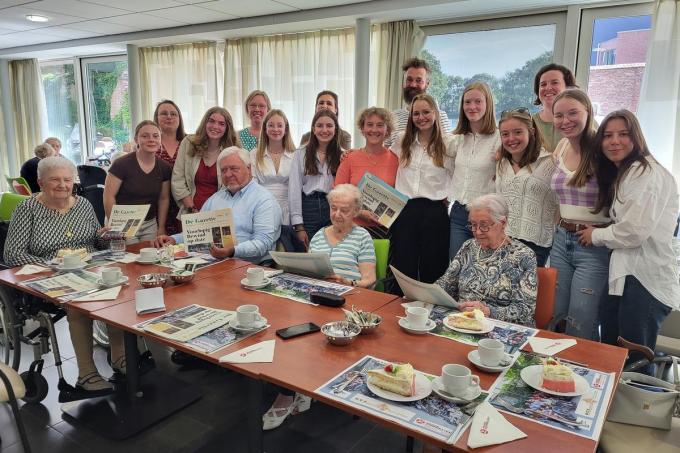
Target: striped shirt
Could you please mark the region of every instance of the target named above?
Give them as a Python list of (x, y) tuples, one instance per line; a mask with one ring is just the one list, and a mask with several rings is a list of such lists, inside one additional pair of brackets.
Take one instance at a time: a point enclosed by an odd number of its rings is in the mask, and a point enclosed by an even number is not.
[[(405, 131), (409, 116), (409, 109), (403, 108), (392, 111), (394, 125), (394, 129), (391, 136), (385, 140), (384, 145), (385, 147), (389, 147), (395, 143), (398, 134)], [(451, 131), (451, 123), (446, 112), (442, 110), (439, 110), (439, 122), (443, 135), (449, 134)]]
[(584, 186), (578, 187), (568, 185), (575, 172), (567, 168), (564, 162), (564, 155), (570, 146), (567, 138), (561, 140), (557, 147), (556, 151), (558, 158), (556, 168), (551, 180), (551, 186), (558, 198), (560, 206), (560, 216), (566, 220), (576, 222), (606, 223), (610, 221), (605, 211), (595, 214), (591, 212), (596, 203), (598, 195), (598, 187), (596, 178), (594, 176), (589, 178)]
[(375, 263), (376, 260), (373, 242), (368, 231), (361, 227), (355, 225), (349, 233), (339, 242), (334, 247), (329, 243), (326, 236), (326, 228), (323, 228), (315, 234), (310, 243), (310, 252), (325, 253), (329, 255), (330, 261), (335, 273), (346, 279), (353, 280), (361, 280), (361, 275), (359, 269), (359, 263)]

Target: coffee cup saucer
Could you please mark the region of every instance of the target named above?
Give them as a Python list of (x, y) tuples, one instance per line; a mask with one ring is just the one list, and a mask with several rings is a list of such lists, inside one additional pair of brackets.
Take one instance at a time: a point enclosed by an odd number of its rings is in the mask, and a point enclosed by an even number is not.
[(436, 326), (436, 322), (430, 319), (428, 319), (424, 327), (415, 328), (409, 325), (407, 318), (400, 318), (398, 322), (399, 326), (403, 329), (409, 333), (414, 334), (424, 334), (429, 332), (433, 330)]
[(122, 276), (114, 282), (104, 282), (104, 281), (101, 277), (97, 279), (97, 284), (104, 287), (112, 287), (127, 284), (129, 280), (129, 277), (124, 275), (120, 275)]
[(71, 271), (83, 269), (87, 264), (86, 262), (82, 261), (81, 262), (74, 266), (67, 266), (63, 264), (63, 263), (56, 266), (56, 269), (60, 271)]
[[(513, 363), (513, 357), (506, 353), (503, 361), (499, 365), (493, 366), (483, 364), (481, 361), (478, 350), (473, 350), (468, 353), (468, 359), (478, 368), (483, 371), (492, 373), (501, 372), (509, 368)], [(504, 365), (503, 363), (508, 363)]]
[(441, 377), (438, 376), (433, 378), (432, 383), (432, 388), (433, 392), (443, 399), (447, 401), (459, 404), (464, 403), (462, 404), (468, 403), (480, 396), (482, 391), (479, 385), (469, 387), (467, 393), (462, 396), (456, 396), (445, 390)]
[(245, 326), (238, 324), (238, 320), (235, 316), (229, 323), (229, 327), (235, 330), (240, 331), (246, 332), (260, 329), (267, 324), (267, 319), (263, 317), (260, 320), (256, 321), (250, 325)]
[(150, 260), (145, 260), (140, 257), (142, 256), (138, 257), (137, 257), (135, 261), (140, 264), (154, 264), (160, 261), (159, 260), (158, 258), (153, 258)]
[(260, 284), (254, 285), (250, 284), (247, 278), (243, 278), (240, 283), (244, 288), (252, 290), (259, 289), (260, 289), (270, 284), (271, 280), (271, 279), (268, 278), (264, 278), (262, 282)]

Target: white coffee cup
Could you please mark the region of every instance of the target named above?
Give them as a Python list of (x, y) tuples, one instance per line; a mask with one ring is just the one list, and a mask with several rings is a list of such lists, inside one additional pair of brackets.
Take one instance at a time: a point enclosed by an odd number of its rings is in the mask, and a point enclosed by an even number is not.
[(264, 280), (264, 269), (260, 268), (248, 268), (246, 272), (247, 280), (249, 285), (253, 285), (254, 286), (262, 284)]
[(63, 267), (68, 268), (75, 268), (81, 265), (83, 263), (79, 254), (68, 254), (63, 257)]
[(503, 360), (505, 356), (504, 346), (502, 342), (496, 339), (485, 338), (478, 341), (478, 352), (481, 363), (487, 366), (498, 366)]
[(478, 375), (472, 375), (470, 369), (462, 365), (456, 364), (447, 364), (442, 367), (442, 375), (441, 379), (445, 390), (452, 395), (459, 397), (466, 397), (474, 388), (479, 386), (480, 382)]
[(105, 284), (112, 284), (116, 283), (120, 281), (122, 276), (122, 270), (118, 267), (114, 267), (110, 268), (106, 268), (102, 270), (101, 274), (102, 282)]
[(158, 258), (158, 253), (156, 249), (154, 248), (142, 248), (139, 253), (141, 262), (142, 261), (150, 262), (152, 261), (156, 261)]
[(236, 316), (239, 325), (244, 326), (249, 326), (263, 319), (259, 312), (259, 308), (257, 305), (249, 304), (239, 306), (236, 311), (237, 312)]
[(416, 329), (420, 329), (424, 328), (427, 324), (428, 319), (429, 315), (429, 311), (425, 308), (421, 307), (408, 307), (406, 310), (406, 317), (409, 327)]

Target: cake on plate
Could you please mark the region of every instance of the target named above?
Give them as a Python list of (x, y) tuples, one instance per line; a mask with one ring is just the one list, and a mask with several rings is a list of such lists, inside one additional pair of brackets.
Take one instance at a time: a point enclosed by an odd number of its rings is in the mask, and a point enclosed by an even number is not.
[(411, 364), (407, 363), (403, 364), (397, 364), (389, 363), (383, 368), (375, 369), (367, 371), (368, 377), (368, 382), (375, 386), (393, 393), (408, 397), (415, 395), (415, 376), (414, 369)]
[(74, 249), (64, 248), (66, 249), (60, 249), (57, 253), (57, 257), (58, 259), (62, 259), (66, 256), (68, 255), (75, 254), (79, 255), (81, 260), (83, 260), (87, 257), (88, 253), (86, 248), (82, 248)]
[(550, 357), (544, 361), (542, 373), (542, 387), (548, 390), (562, 393), (575, 392), (575, 383), (572, 370), (558, 361), (557, 359)]
[(482, 311), (478, 309), (473, 309), (472, 311), (468, 311), (452, 314), (447, 317), (447, 323), (451, 326), (462, 329), (474, 331), (482, 331), (484, 326), (483, 322), (485, 317)]

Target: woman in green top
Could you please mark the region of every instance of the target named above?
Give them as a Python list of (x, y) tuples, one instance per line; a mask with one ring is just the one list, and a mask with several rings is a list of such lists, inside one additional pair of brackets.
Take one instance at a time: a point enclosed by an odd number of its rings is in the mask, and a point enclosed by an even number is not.
[(545, 148), (548, 152), (553, 152), (559, 141), (563, 138), (560, 132), (553, 125), (553, 115), (552, 111), (554, 99), (563, 91), (567, 88), (573, 87), (577, 87), (573, 73), (566, 67), (555, 63), (551, 63), (540, 68), (535, 77), (534, 82), (534, 92), (537, 97), (534, 102), (535, 105), (542, 105), (542, 111), (531, 115), (535, 122), (543, 137)]
[(271, 108), (271, 103), (269, 98), (265, 92), (260, 90), (253, 90), (248, 96), (245, 101), (245, 112), (250, 121), (250, 126), (239, 131), (239, 137), (243, 148), (250, 151), (257, 147), (257, 142), (263, 126), (263, 120), (265, 116)]

